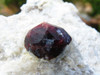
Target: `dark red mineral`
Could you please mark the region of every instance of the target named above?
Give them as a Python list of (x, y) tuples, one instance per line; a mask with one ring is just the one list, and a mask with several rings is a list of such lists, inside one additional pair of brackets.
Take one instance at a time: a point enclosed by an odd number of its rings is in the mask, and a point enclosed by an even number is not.
[(44, 22), (45, 23), (42, 23), (39, 25), (35, 27), (29, 31), (25, 38), (25, 46), (27, 50), (31, 52), (36, 56), (39, 58), (43, 58), (47, 60), (49, 60), (56, 57), (64, 50), (65, 46), (69, 44), (71, 41), (72, 40), (69, 34), (63, 29), (59, 27), (54, 26), (48, 23)]

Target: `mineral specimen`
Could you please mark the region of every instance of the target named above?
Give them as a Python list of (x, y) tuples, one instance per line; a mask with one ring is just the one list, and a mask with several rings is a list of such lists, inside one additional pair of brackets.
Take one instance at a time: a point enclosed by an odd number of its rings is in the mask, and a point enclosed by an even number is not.
[(47, 60), (49, 60), (56, 57), (64, 50), (65, 46), (69, 44), (71, 42), (71, 38), (69, 34), (63, 29), (59, 27), (57, 27), (45, 22), (44, 22), (39, 25), (30, 30), (26, 36), (25, 41), (25, 46), (27, 50), (31, 52), (39, 58), (43, 58)]

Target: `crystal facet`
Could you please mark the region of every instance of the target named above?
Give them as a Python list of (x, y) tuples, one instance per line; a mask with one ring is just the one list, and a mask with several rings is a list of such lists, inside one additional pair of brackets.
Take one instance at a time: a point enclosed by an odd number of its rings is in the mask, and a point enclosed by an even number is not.
[(39, 25), (35, 27), (29, 31), (25, 38), (25, 46), (27, 50), (31, 52), (36, 56), (39, 58), (43, 58), (47, 60), (49, 60), (56, 57), (64, 50), (65, 46), (69, 44), (71, 41), (72, 40), (69, 34), (63, 29), (59, 27), (57, 27), (45, 22), (44, 22)]

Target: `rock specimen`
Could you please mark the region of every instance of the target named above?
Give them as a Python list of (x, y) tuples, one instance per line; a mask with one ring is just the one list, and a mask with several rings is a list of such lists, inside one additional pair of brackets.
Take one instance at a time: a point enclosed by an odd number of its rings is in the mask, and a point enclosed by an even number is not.
[[(76, 8), (73, 4), (66, 2), (61, 1), (63, 0), (27, 0), (27, 3), (21, 7), (21, 11), (19, 14), (13, 15), (8, 17), (0, 16), (0, 75), (92, 75), (96, 73), (99, 75), (100, 75), (100, 33), (99, 33), (94, 29), (88, 26), (84, 23), (83, 22), (78, 15), (78, 12)], [(72, 38), (72, 40), (70, 44), (66, 46), (63, 52), (59, 55), (53, 59), (49, 61), (43, 59), (39, 59), (34, 55), (30, 55), (30, 54), (26, 49), (24, 46), (24, 41), (27, 34), (29, 30), (43, 22), (46, 22), (50, 24), (55, 25), (64, 29)]]

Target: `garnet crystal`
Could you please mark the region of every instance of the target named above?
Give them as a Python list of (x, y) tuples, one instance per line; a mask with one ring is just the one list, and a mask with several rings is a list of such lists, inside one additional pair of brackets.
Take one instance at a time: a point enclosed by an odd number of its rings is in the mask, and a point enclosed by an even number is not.
[(39, 25), (35, 27), (29, 31), (25, 38), (25, 46), (27, 50), (31, 52), (36, 56), (39, 58), (43, 58), (49, 60), (56, 57), (64, 50), (65, 46), (69, 44), (71, 42), (71, 38), (69, 34), (63, 29), (59, 27), (56, 27), (50, 24), (43, 22), (45, 23), (42, 23)]

